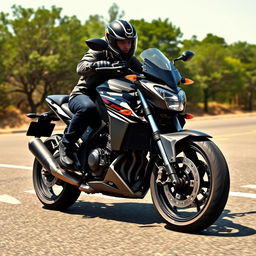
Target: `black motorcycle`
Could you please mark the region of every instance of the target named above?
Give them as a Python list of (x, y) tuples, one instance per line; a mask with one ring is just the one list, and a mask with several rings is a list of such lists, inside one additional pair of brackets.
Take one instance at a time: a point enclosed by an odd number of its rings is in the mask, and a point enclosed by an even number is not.
[[(143, 61), (143, 74), (132, 74), (124, 75), (124, 67), (120, 66), (97, 69), (101, 72), (115, 71), (117, 76), (97, 86), (97, 95), (95, 102), (102, 119), (102, 125), (96, 129), (88, 128), (76, 144), (76, 152), (79, 160), (72, 171), (63, 168), (59, 160), (59, 142), (63, 134), (51, 135), (55, 124), (51, 121), (62, 120), (68, 126), (73, 114), (68, 107), (68, 95), (51, 95), (46, 98), (50, 111), (39, 115), (31, 113), (28, 117), (38, 120), (30, 124), (27, 135), (36, 137), (29, 142), (29, 148), (35, 157), (33, 168), (33, 182), (36, 195), (45, 207), (56, 210), (62, 210), (72, 205), (78, 198), (81, 192), (92, 193), (100, 193), (112, 196), (130, 198), (143, 198), (150, 189), (155, 208), (171, 229), (184, 232), (197, 232), (213, 224), (222, 212), (227, 201), (230, 186), (228, 166), (223, 155), (216, 145), (210, 140), (211, 136), (198, 131), (183, 129), (187, 115), (185, 112), (186, 98), (185, 92), (178, 86), (183, 83), (191, 83), (191, 80), (182, 78), (174, 63), (179, 60), (187, 61), (192, 58), (193, 52), (187, 51), (171, 62), (157, 49), (151, 48), (142, 52), (141, 57)], [(87, 40), (87, 45), (94, 50), (102, 50), (108, 47), (105, 41), (98, 39)], [(48, 137), (44, 142), (39, 137)]]

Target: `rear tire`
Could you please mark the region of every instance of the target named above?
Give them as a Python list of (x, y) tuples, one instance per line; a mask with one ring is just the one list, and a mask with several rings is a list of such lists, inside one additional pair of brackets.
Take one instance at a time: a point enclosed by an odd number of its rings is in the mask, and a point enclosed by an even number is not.
[[(35, 191), (37, 196), (40, 201), (46, 208), (54, 210), (63, 210), (75, 203), (79, 196), (81, 192), (78, 188), (63, 181), (58, 179), (49, 172), (43, 168), (39, 161), (35, 158), (33, 168), (33, 183)], [(48, 138), (44, 143), (50, 152), (54, 155), (58, 152), (58, 139), (53, 136)]]
[(225, 159), (218, 147), (210, 140), (199, 141), (193, 140), (188, 140), (176, 145), (177, 157), (178, 162), (175, 168), (179, 177), (183, 183), (182, 188), (176, 188), (170, 183), (159, 182), (159, 170), (163, 165), (162, 160), (159, 159), (155, 166), (151, 176), (150, 186), (152, 199), (155, 207), (160, 216), (165, 220), (170, 228), (177, 231), (194, 233), (202, 230), (213, 224), (221, 214), (227, 202), (230, 184), (228, 167)]

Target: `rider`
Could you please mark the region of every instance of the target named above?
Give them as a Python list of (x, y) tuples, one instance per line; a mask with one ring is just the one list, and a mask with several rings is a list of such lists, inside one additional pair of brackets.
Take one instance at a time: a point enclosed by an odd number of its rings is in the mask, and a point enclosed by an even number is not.
[(142, 66), (138, 59), (134, 55), (137, 43), (137, 34), (135, 29), (129, 22), (122, 20), (116, 20), (107, 25), (105, 31), (105, 39), (108, 44), (108, 49), (101, 51), (94, 51), (90, 49), (83, 57), (78, 64), (77, 69), (77, 73), (81, 76), (77, 84), (71, 92), (68, 105), (73, 114), (74, 114), (68, 127), (64, 134), (62, 139), (59, 144), (60, 160), (64, 167), (68, 168), (73, 166), (76, 156), (74, 152), (76, 141), (80, 138), (87, 128), (89, 126), (94, 129), (99, 126), (101, 121), (95, 105), (94, 100), (96, 93), (95, 87), (108, 79), (109, 75), (98, 74), (95, 69), (101, 67), (109, 67), (120, 64), (125, 65), (137, 73), (142, 73)]

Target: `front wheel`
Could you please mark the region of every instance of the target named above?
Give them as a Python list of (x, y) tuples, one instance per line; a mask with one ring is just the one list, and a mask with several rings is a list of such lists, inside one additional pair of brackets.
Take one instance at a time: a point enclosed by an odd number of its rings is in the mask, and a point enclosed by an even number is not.
[(151, 176), (150, 186), (152, 199), (155, 207), (159, 214), (167, 223), (170, 228), (177, 231), (186, 232), (197, 232), (206, 228), (215, 222), (222, 212), (227, 202), (230, 184), (228, 167), (224, 157), (216, 145), (211, 141), (207, 139), (202, 141), (190, 140), (182, 141), (176, 145), (176, 162), (174, 166), (181, 183), (180, 187), (174, 187), (165, 173), (163, 163), (161, 159), (157, 161)]
[[(56, 210), (63, 210), (67, 208), (73, 204), (78, 198), (81, 192), (78, 188), (58, 179), (45, 169), (36, 158), (33, 166), (33, 183), (36, 194), (38, 198), (45, 207), (49, 209)], [(48, 138), (44, 143), (48, 149), (54, 156), (58, 156), (58, 140), (55, 136), (51, 136), (53, 137)]]

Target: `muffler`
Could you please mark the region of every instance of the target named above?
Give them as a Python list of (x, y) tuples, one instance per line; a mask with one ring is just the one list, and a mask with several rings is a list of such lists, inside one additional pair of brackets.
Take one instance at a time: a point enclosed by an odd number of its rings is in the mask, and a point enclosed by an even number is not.
[(33, 138), (29, 143), (29, 149), (42, 166), (54, 176), (68, 183), (78, 187), (82, 184), (81, 183), (79, 179), (69, 174), (69, 173), (62, 169), (60, 167), (56, 160), (51, 153), (47, 148), (40, 138)]

